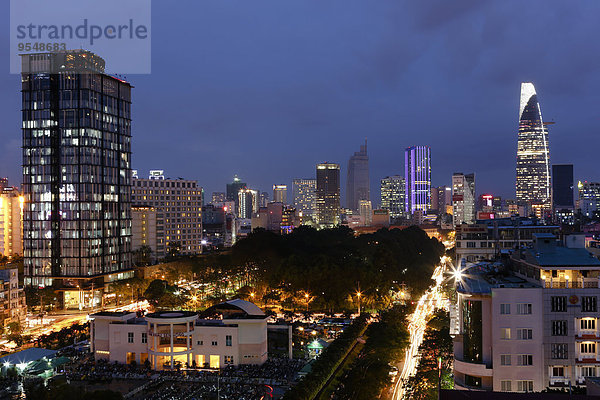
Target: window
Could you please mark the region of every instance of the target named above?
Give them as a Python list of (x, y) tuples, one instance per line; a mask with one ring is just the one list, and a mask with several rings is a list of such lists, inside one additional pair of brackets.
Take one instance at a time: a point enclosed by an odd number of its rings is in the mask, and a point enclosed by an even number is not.
[(551, 299), (551, 311), (554, 312), (566, 312), (567, 297), (565, 296), (552, 296)]
[(141, 332), (141, 343), (147, 343), (148, 341), (147, 333), (143, 332), (142, 334)]
[(568, 345), (564, 343), (555, 343), (551, 344), (551, 355), (552, 359), (567, 359), (568, 357)]
[(580, 322), (580, 326), (582, 330), (595, 330), (596, 324), (596, 320), (594, 319), (581, 319)]
[(128, 343), (134, 343), (134, 333), (132, 332), (128, 332)]
[(509, 340), (511, 337), (510, 332), (510, 328), (501, 328), (501, 339)]
[(596, 344), (594, 343), (589, 342), (585, 342), (580, 344), (580, 352), (583, 354), (595, 354), (596, 352)]
[(197, 343), (197, 345), (202, 346), (203, 344), (203, 340), (198, 340)]
[(523, 355), (518, 355), (518, 365), (523, 366), (529, 366), (533, 365), (533, 360), (532, 355), (528, 354), (521, 354)]
[(594, 366), (590, 367), (582, 367), (581, 370), (581, 376), (586, 377), (595, 377), (596, 375), (596, 367), (592, 367)]
[(582, 309), (580, 310), (583, 312), (597, 312), (597, 297), (595, 296), (582, 296), (581, 305)]
[(465, 383), (467, 386), (474, 387), (481, 387), (482, 381), (483, 380), (479, 377), (477, 377), (465, 374)]
[(501, 365), (506, 366), (511, 365), (511, 355), (500, 355)]
[(501, 383), (501, 391), (504, 392), (510, 392), (511, 390), (511, 381), (509, 380), (502, 380)]
[(500, 304), (500, 314), (510, 314), (510, 304), (504, 303), (506, 304)]
[(517, 314), (521, 315), (525, 315), (532, 314), (532, 304), (526, 303), (521, 303), (517, 304)]
[(564, 367), (553, 367), (552, 370), (552, 376), (555, 377), (564, 377)]
[(224, 363), (227, 364), (233, 364), (233, 356), (224, 356)]
[(212, 341), (211, 345), (212, 343), (212, 346), (217, 346), (218, 344), (218, 342), (216, 341)]
[(567, 321), (565, 320), (553, 320), (552, 323), (552, 336), (567, 336)]
[(528, 328), (521, 328), (517, 329), (517, 339), (522, 340), (531, 340), (532, 338), (532, 329)]
[(230, 335), (226, 335), (226, 346), (227, 346), (231, 347), (232, 345), (232, 336)]
[(523, 380), (521, 381), (517, 381), (517, 391), (522, 392), (533, 392), (533, 381), (527, 380)]

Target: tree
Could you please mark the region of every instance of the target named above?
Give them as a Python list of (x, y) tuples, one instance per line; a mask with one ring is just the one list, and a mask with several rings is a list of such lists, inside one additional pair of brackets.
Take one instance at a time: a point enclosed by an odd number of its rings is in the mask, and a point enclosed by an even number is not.
[(13, 342), (19, 347), (23, 346), (24, 339), (22, 333), (22, 328), (20, 323), (18, 322), (12, 322), (8, 324), (9, 332), (8, 336), (7, 334), (7, 339), (9, 342)]
[(152, 256), (153, 252), (151, 247), (146, 245), (139, 247), (138, 249), (134, 251), (134, 263), (139, 266), (146, 266), (151, 264), (152, 260)]
[(181, 254), (182, 246), (180, 242), (176, 241), (177, 242), (169, 242), (168, 246), (167, 247), (167, 255), (166, 260), (171, 260), (175, 259)]

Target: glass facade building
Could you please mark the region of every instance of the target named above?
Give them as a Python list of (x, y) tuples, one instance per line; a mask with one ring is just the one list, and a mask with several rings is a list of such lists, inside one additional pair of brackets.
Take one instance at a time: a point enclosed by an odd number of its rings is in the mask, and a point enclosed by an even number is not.
[(316, 221), (319, 226), (323, 228), (330, 228), (339, 225), (340, 221), (340, 168), (338, 164), (325, 162), (317, 165), (316, 174), (317, 179), (316, 194)]
[(131, 236), (132, 223), (131, 216), (131, 85), (127, 82), (104, 73), (104, 60), (91, 52), (81, 50), (22, 55), (22, 85), (23, 189), (26, 199), (24, 207), (24, 273), (26, 286), (48, 286), (83, 289), (103, 281), (102, 277), (112, 280), (125, 277), (122, 272), (132, 269)]
[(417, 210), (421, 210), (423, 214), (427, 212), (431, 206), (431, 152), (429, 146), (415, 146), (405, 149), (405, 169), (406, 189), (405, 194), (405, 212), (411, 216)]
[(534, 85), (530, 83), (521, 83), (517, 156), (516, 179), (516, 198), (518, 203), (527, 207), (530, 211), (535, 210), (538, 214), (550, 208), (551, 197), (548, 131), (542, 119), (542, 115)]
[(348, 163), (346, 193), (346, 200), (347, 208), (354, 211), (358, 211), (359, 209), (361, 200), (370, 200), (369, 162), (369, 158), (367, 152), (367, 143), (365, 139), (365, 144), (360, 146), (360, 151), (354, 153), (350, 158)]
[(462, 224), (474, 224), (476, 219), (475, 196), (475, 174), (454, 173), (452, 179), (452, 196), (453, 216), (454, 226)]

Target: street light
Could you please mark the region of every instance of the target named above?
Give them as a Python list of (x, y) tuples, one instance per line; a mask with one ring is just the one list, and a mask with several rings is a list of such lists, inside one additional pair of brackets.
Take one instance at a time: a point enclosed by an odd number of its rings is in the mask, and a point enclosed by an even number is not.
[(361, 296), (363, 294), (359, 291), (357, 291), (356, 294), (358, 301), (358, 314), (360, 317), (361, 309)]

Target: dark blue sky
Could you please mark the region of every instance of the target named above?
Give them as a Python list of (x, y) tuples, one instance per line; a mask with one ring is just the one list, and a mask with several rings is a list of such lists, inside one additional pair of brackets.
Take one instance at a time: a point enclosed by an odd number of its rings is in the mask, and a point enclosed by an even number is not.
[[(494, 1), (304, 0), (298, 1), (154, 0), (152, 12), (152, 75), (128, 75), (135, 88), (133, 104), (133, 167), (145, 175), (149, 169), (165, 169), (168, 176), (198, 179), (209, 197), (212, 191), (223, 191), (235, 172), (253, 187), (270, 192), (272, 183), (290, 183), (293, 177), (313, 177), (315, 163), (328, 160), (341, 163), (344, 183), (348, 158), (368, 136), (371, 173), (371, 191), (375, 206), (379, 201), (379, 179), (392, 174), (403, 174), (403, 149), (409, 145), (424, 144), (432, 146), (433, 185), (449, 184), (453, 171), (476, 172), (478, 193), (489, 192), (514, 198), (516, 138), (520, 81), (532, 81), (536, 85), (544, 119), (557, 121), (550, 129), (552, 163), (574, 162), (576, 179), (600, 179), (598, 167), (600, 84), (599, 66), (600, 3), (596, 1)], [(13, 183), (20, 182), (21, 153), (19, 76), (8, 74), (8, 1), (2, 4), (0, 50), (4, 55), (0, 68), (0, 175), (8, 175)]]

